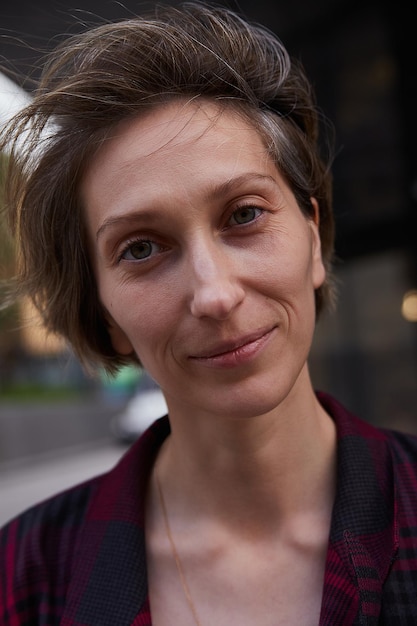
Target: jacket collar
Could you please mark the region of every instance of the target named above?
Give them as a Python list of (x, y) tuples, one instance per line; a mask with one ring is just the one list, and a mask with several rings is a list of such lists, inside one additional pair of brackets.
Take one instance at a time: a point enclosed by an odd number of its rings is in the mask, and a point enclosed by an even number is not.
[(159, 448), (170, 431), (168, 418), (161, 418), (140, 438), (122, 458), (113, 470), (103, 476), (93, 498), (78, 541), (71, 580), (61, 626), (151, 626), (148, 597), (144, 524), (146, 489), (150, 472)]
[[(338, 437), (337, 494), (333, 510), (326, 567), (320, 626), (332, 626), (342, 623), (346, 626), (370, 626), (377, 623), (381, 605), (382, 587), (394, 559), (398, 544), (394, 514), (395, 497), (391, 455), (384, 433), (358, 420), (327, 394), (318, 393), (319, 400), (335, 421)], [(76, 548), (75, 565), (61, 626), (150, 626), (151, 622), (148, 600), (144, 527), (145, 495), (150, 471), (160, 446), (170, 432), (168, 418), (162, 418), (155, 423), (132, 447), (115, 468), (103, 477), (93, 499)]]
[(386, 434), (370, 425), (359, 420), (328, 395), (319, 393), (319, 400), (335, 421), (338, 439), (337, 470), (337, 493), (333, 510), (327, 559), (320, 626), (333, 626), (337, 623), (361, 625), (377, 624), (382, 600), (382, 588), (396, 555), (398, 547), (397, 524), (395, 518), (396, 502), (392, 459)]

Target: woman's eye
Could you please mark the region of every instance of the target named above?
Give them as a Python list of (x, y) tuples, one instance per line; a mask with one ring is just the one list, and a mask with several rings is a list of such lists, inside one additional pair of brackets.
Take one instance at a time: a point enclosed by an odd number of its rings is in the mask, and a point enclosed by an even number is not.
[(250, 206), (249, 205), (240, 207), (233, 212), (230, 218), (230, 225), (243, 225), (251, 222), (258, 218), (262, 212), (262, 210), (256, 207)]
[(153, 254), (158, 251), (159, 247), (156, 243), (149, 240), (138, 240), (128, 245), (121, 255), (121, 259), (129, 261), (141, 260), (145, 260)]

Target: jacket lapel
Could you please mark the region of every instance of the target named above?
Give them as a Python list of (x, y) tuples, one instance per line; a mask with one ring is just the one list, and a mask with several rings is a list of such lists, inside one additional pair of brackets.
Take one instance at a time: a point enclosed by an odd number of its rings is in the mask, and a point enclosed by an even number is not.
[(169, 424), (165, 417), (157, 422), (141, 437), (121, 460), (116, 467), (103, 477), (93, 498), (78, 542), (66, 604), (61, 626), (151, 626), (148, 598), (144, 529), (145, 499), (148, 477), (158, 449), (162, 442), (169, 433)]
[[(381, 606), (383, 585), (395, 556), (398, 545), (394, 521), (395, 499), (391, 456), (383, 433), (358, 420), (331, 398), (319, 393), (319, 399), (335, 421), (338, 433), (338, 463), (337, 494), (334, 506), (327, 556), (320, 626), (373, 626), (377, 624)], [(68, 599), (60, 626), (151, 626), (146, 573), (146, 556), (144, 532), (144, 500), (149, 473), (160, 445), (169, 433), (169, 421), (164, 417), (147, 431), (111, 472), (104, 476), (93, 499), (77, 546), (72, 579), (69, 586)]]
[(333, 512), (326, 566), (320, 626), (333, 626), (338, 623), (347, 626), (372, 626), (377, 625), (381, 608), (383, 584), (387, 577), (398, 548), (398, 539), (396, 535), (395, 504), (395, 494), (392, 459), (384, 434), (371, 426), (358, 420), (332, 399), (319, 393), (319, 399), (336, 422), (338, 437), (338, 462), (337, 493)]

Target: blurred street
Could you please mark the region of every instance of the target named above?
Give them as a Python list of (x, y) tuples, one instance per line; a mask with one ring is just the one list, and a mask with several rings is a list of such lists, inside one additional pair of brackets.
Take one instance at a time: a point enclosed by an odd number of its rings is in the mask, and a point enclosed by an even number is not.
[(59, 455), (53, 455), (44, 457), (25, 464), (5, 467), (0, 466), (0, 526), (29, 506), (38, 502), (64, 489), (111, 468), (117, 461), (126, 449), (121, 446), (107, 441), (103, 441), (81, 448), (68, 449)]
[(38, 406), (21, 404), (0, 405), (0, 526), (27, 507), (59, 491), (111, 468), (125, 451), (126, 447), (117, 442), (111, 434), (110, 423), (121, 407), (116, 404), (107, 405), (103, 402), (82, 400), (76, 402), (56, 405)]

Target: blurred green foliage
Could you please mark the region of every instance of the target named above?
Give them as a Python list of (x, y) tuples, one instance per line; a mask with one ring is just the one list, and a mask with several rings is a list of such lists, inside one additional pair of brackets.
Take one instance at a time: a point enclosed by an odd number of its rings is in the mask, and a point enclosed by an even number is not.
[(82, 396), (82, 390), (68, 386), (55, 386), (26, 383), (28, 384), (12, 384), (5, 386), (0, 386), (0, 402), (16, 402), (29, 404), (35, 402), (40, 402), (44, 403), (53, 402), (61, 402), (65, 403), (69, 401), (76, 400)]

